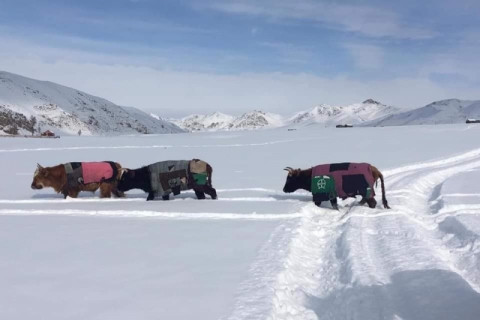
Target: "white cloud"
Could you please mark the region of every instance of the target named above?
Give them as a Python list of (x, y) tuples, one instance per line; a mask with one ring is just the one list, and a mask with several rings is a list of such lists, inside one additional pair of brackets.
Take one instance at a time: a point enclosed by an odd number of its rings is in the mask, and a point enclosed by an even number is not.
[(313, 54), (311, 50), (304, 47), (294, 45), (290, 43), (278, 42), (260, 42), (259, 45), (270, 48), (276, 50), (281, 57), (279, 60), (290, 63), (307, 63), (312, 58)]
[(350, 5), (342, 3), (310, 0), (300, 0), (296, 1), (284, 0), (245, 0), (241, 1), (235, 0), (224, 0), (211, 3), (207, 6), (208, 8), (224, 12), (236, 14), (264, 16), (277, 21), (281, 21), (287, 19), (313, 21), (323, 24), (330, 28), (351, 32), (355, 32), (367, 36), (376, 38), (383, 37), (388, 37), (398, 39), (427, 39), (436, 36), (436, 33), (424, 27), (415, 27), (403, 22), (401, 18), (394, 12), (383, 9), (361, 5)]
[(305, 74), (261, 73), (263, 74), (250, 73), (235, 75), (221, 75), (209, 73), (162, 71), (149, 68), (120, 65), (105, 65), (60, 61), (50, 63), (34, 59), (18, 59), (14, 57), (0, 60), (0, 69), (39, 79), (52, 81), (79, 89), (108, 99), (121, 105), (128, 105), (158, 110), (159, 115), (166, 116), (173, 113), (177, 115), (199, 112), (220, 111), (234, 113), (239, 113), (255, 108), (283, 113), (289, 113), (321, 103), (342, 104), (357, 102), (370, 97), (377, 99), (385, 103), (411, 107), (424, 105), (434, 100), (453, 97), (473, 99), (477, 97), (477, 88), (464, 88), (460, 90), (450, 90), (424, 78), (402, 78), (385, 81), (371, 80), (367, 79), (355, 80), (344, 77), (326, 78)]
[[(345, 76), (330, 77), (301, 73), (265, 73), (219, 74), (212, 71), (180, 71), (172, 66), (168, 69), (168, 61), (163, 60), (159, 52), (136, 47), (137, 55), (123, 54), (100, 54), (86, 50), (79, 50), (49, 47), (34, 43), (2, 37), (0, 44), (0, 69), (41, 80), (48, 80), (72, 87), (110, 100), (121, 105), (127, 105), (157, 110), (160, 115), (166, 116), (170, 114), (183, 115), (194, 112), (220, 111), (237, 114), (254, 108), (283, 113), (289, 113), (321, 103), (344, 104), (362, 101), (367, 98), (371, 98), (402, 107), (417, 107), (439, 99), (454, 97), (468, 99), (478, 99), (478, 87), (475, 83), (458, 86), (450, 86), (430, 80), (430, 75), (439, 70), (474, 74), (477, 69), (472, 61), (466, 60), (460, 65), (441, 65), (437, 63), (424, 67), (423, 72), (406, 77), (388, 80), (380, 80), (368, 78), (355, 79)], [(355, 44), (347, 44), (358, 66), (364, 68), (381, 68), (383, 61), (383, 51), (378, 47)], [(266, 42), (263, 44), (285, 53), (286, 58), (309, 59), (309, 51), (283, 43)], [(115, 45), (87, 41), (81, 45), (87, 48), (91, 46), (106, 45), (109, 50)], [(165, 68), (160, 70), (153, 68), (157, 62)], [(245, 59), (241, 56), (229, 56), (233, 60)]]
[(348, 49), (354, 60), (355, 66), (362, 69), (377, 69), (381, 68), (384, 64), (384, 52), (382, 48), (377, 46), (372, 45), (354, 44), (345, 44), (345, 47)]

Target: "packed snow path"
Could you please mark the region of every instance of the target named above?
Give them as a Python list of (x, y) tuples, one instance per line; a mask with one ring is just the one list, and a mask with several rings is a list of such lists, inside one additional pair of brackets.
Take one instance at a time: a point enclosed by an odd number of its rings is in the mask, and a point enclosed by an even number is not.
[[(441, 186), (451, 177), (480, 167), (480, 149), (451, 158), (402, 167), (383, 172), (387, 182), (387, 194), (393, 210), (372, 209), (357, 206), (357, 201), (346, 200), (339, 213), (308, 204), (300, 211), (302, 218), (292, 233), (282, 272), (271, 276), (273, 288), (269, 293), (273, 305), (258, 309), (258, 302), (244, 296), (231, 319), (264, 319), (266, 310), (271, 319), (476, 319), (480, 313), (480, 238), (478, 224), (473, 231), (463, 218), (472, 215), (480, 218), (480, 204), (442, 206)], [(277, 251), (278, 243), (271, 241), (272, 251)], [(261, 281), (265, 275), (261, 275), (257, 281)], [(480, 178), (480, 171), (475, 174)]]
[[(275, 131), (165, 136), (106, 138), (65, 138), (38, 143), (28, 139), (0, 141), (0, 173), (7, 183), (0, 186), (0, 319), (30, 319), (39, 315), (49, 319), (354, 319), (362, 320), (389, 319), (477, 319), (480, 312), (480, 174), (479, 127), (438, 126), (432, 127), (357, 129), (351, 131), (311, 128), (296, 132)], [(35, 191), (28, 189), (36, 162), (47, 165), (71, 161), (118, 159), (127, 167), (135, 167), (162, 159), (187, 159), (194, 156), (207, 160), (214, 166), (214, 183), (221, 198), (217, 201), (198, 201), (190, 191), (168, 202), (146, 202), (144, 193), (132, 191), (126, 199), (101, 199), (85, 192), (80, 199), (65, 199), (49, 190)], [(341, 211), (331, 210), (328, 203), (320, 209), (314, 206), (308, 193), (284, 194), (281, 190), (286, 174), (282, 169), (288, 165), (303, 167), (322, 162), (336, 162), (345, 160), (368, 161), (380, 168), (385, 176), (388, 199), (392, 209), (359, 207), (354, 199), (340, 201)], [(359, 142), (347, 147), (336, 142), (349, 140), (353, 134)], [(328, 153), (313, 145), (327, 145)], [(378, 201), (382, 194), (379, 187), (376, 191)], [(436, 147), (441, 139), (443, 148)]]

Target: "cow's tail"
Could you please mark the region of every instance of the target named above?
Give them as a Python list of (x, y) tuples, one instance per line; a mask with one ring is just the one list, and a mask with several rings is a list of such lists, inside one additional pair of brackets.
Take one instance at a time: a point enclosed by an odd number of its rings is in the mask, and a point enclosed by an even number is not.
[(382, 196), (382, 201), (384, 208), (389, 209), (390, 209), (388, 202), (386, 198), (384, 183), (384, 179), (382, 174), (379, 170), (378, 173), (378, 175), (380, 179), (381, 184)]
[(212, 187), (212, 175), (213, 169), (207, 162), (207, 182), (208, 180), (207, 184), (211, 187)]

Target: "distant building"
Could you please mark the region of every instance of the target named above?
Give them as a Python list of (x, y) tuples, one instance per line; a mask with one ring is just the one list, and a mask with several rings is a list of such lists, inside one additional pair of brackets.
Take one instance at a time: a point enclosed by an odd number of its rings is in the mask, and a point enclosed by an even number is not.
[(340, 124), (335, 126), (337, 127), (335, 128), (351, 128), (354, 126), (350, 124)]
[(50, 137), (54, 137), (55, 135), (55, 133), (51, 132), (53, 131), (47, 130), (45, 131), (40, 135), (43, 136)]
[(466, 121), (467, 125), (469, 123), (480, 123), (480, 120), (476, 119), (467, 119)]

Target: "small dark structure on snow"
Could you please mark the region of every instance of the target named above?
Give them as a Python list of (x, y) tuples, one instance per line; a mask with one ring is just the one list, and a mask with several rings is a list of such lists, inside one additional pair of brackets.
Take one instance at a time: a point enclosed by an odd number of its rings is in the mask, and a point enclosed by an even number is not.
[(350, 124), (339, 124), (335, 126), (337, 127), (335, 128), (351, 128), (354, 126)]
[(44, 131), (42, 134), (41, 132), (41, 136), (46, 137), (55, 137), (55, 133), (49, 130)]
[(480, 123), (480, 119), (467, 119), (466, 122), (467, 124), (472, 123)]

